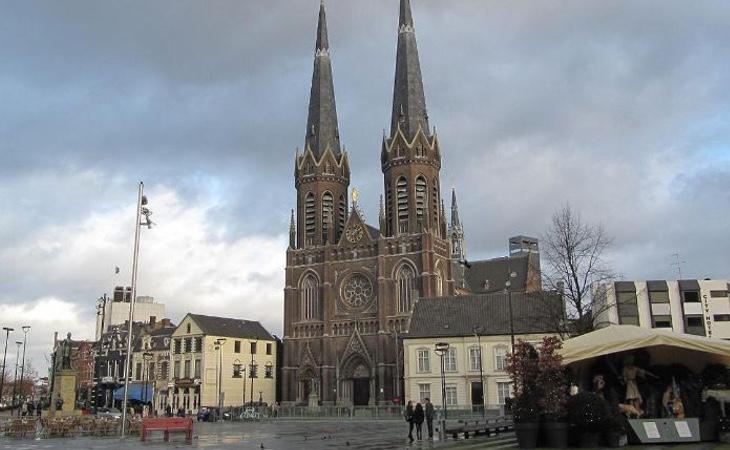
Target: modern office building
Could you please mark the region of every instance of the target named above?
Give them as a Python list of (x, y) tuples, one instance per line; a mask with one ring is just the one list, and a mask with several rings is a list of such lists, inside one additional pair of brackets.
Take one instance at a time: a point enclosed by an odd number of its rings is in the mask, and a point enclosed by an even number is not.
[[(96, 322), (96, 328), (95, 339), (99, 340), (103, 334), (111, 330), (112, 327), (123, 324), (129, 320), (129, 316), (131, 300), (131, 287), (126, 287), (116, 286), (112, 298), (105, 297), (99, 300)], [(153, 297), (147, 296), (138, 296), (135, 305), (133, 322), (138, 322), (146, 324), (160, 320), (165, 317), (165, 306), (163, 303), (155, 302)]]

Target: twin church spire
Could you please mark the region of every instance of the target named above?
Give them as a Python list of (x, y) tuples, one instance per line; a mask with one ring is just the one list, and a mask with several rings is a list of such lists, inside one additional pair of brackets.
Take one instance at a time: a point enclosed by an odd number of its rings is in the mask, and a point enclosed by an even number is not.
[[(441, 200), (439, 188), (440, 153), (435, 135), (430, 132), (410, 0), (400, 0), (397, 53), (392, 109), (390, 137), (384, 139), (381, 160), (385, 183), (385, 204), (380, 216), (381, 234), (385, 236), (434, 230), (442, 238), (446, 238), (445, 221), (440, 206)], [(296, 157), (295, 182), (298, 192), (296, 230), (296, 248), (337, 242), (344, 231), (348, 207), (348, 192), (350, 175), (348, 158), (341, 145), (337, 115), (325, 7), (320, 4), (304, 152)]]

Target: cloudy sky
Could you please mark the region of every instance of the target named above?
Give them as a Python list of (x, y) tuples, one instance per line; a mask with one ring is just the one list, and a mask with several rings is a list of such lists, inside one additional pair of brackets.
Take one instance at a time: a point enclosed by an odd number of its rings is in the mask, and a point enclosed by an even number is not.
[[(95, 299), (130, 280), (136, 182), (144, 180), (157, 227), (143, 231), (138, 293), (158, 298), (176, 322), (188, 311), (261, 320), (274, 334), (282, 329), (283, 271), (289, 211), (294, 205), (293, 156), (303, 144), (318, 4), (317, 0), (116, 1), (17, 1), (4, 2), (0, 23), (0, 202), (0, 326), (32, 325), (28, 348), (35, 365), (43, 368), (54, 331), (92, 338)], [(554, 209), (568, 202), (589, 222), (602, 223), (616, 241), (608, 256), (616, 269), (630, 279), (677, 277), (671, 254), (679, 252), (684, 276), (730, 278), (730, 3), (721, 1), (656, 1), (412, 0), (430, 119), (438, 129), (443, 151), (442, 189), (457, 188), (470, 259), (503, 255), (511, 234), (542, 235)], [(382, 130), (389, 126), (396, 40), (397, 0), (329, 1), (327, 7), (341, 135), (350, 155), (353, 177), (366, 217), (375, 223), (382, 182), (379, 159)]]

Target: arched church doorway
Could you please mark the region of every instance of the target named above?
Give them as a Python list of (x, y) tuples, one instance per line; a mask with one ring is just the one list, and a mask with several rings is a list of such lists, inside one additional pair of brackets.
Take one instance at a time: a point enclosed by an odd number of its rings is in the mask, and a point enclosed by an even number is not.
[(369, 404), (370, 398), (370, 379), (368, 371), (363, 365), (359, 365), (354, 371), (352, 376), (353, 394), (353, 406), (365, 406)]
[(342, 365), (341, 378), (341, 396), (340, 401), (344, 404), (350, 404), (354, 406), (365, 406), (374, 404), (374, 379), (368, 364), (361, 356), (354, 356)]

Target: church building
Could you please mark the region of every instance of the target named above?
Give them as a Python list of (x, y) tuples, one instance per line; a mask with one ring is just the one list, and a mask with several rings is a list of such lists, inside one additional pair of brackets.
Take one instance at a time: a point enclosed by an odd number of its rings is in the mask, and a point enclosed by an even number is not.
[(401, 0), (400, 7), (395, 78), (390, 133), (383, 138), (381, 155), (384, 189), (377, 227), (364, 222), (355, 193), (349, 204), (350, 163), (340, 141), (324, 5), (320, 6), (308, 116), (304, 148), (295, 157), (296, 213), (292, 213), (289, 247), (287, 251), (284, 327), (284, 363), (282, 369), (282, 400), (286, 403), (304, 403), (316, 401), (331, 405), (368, 405), (390, 401), (401, 396), (402, 386), (397, 380), (402, 379), (398, 334), (406, 332), (413, 307), (419, 297), (435, 297), (453, 294), (452, 260), (440, 187), (441, 152), (435, 131), (429, 125), (413, 20), (409, 0)]

